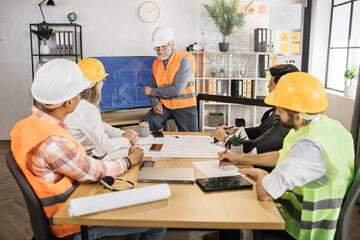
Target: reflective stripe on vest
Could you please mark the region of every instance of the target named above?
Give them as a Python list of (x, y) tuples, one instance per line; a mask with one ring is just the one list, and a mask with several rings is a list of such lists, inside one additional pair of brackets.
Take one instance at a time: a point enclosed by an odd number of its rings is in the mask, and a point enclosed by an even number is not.
[(196, 106), (195, 84), (195, 80), (196, 62), (192, 54), (188, 52), (181, 52), (177, 50), (172, 55), (167, 65), (166, 70), (164, 70), (164, 66), (162, 61), (157, 58), (153, 64), (153, 74), (158, 88), (162, 88), (172, 86), (175, 76), (180, 67), (180, 63), (184, 56), (188, 57), (192, 66), (192, 73), (184, 90), (179, 96), (169, 99), (160, 99), (161, 104), (165, 106), (170, 109), (176, 109), (189, 107)]
[(285, 221), (285, 230), (296, 239), (333, 239), (335, 235), (338, 219), (345, 194), (353, 178), (354, 172), (354, 151), (352, 138), (350, 134), (340, 123), (325, 116), (321, 116), (320, 120), (313, 124), (311, 123), (296, 132), (292, 129), (284, 140), (283, 147), (278, 160), (278, 164), (287, 157), (293, 144), (301, 137), (309, 136), (315, 139), (321, 144), (323, 155), (327, 170), (327, 175), (328, 183), (323, 186), (313, 181), (301, 187), (296, 187), (289, 191), (285, 192), (280, 198), (275, 201), (278, 208)]
[(66, 176), (65, 176), (55, 183), (49, 183), (39, 182), (36, 177), (26, 167), (27, 162), (31, 161), (31, 152), (33, 148), (51, 136), (57, 136), (70, 139), (82, 153), (86, 154), (84, 148), (63, 128), (47, 120), (41, 119), (34, 115), (32, 115), (27, 118), (20, 121), (15, 125), (10, 134), (11, 140), (11, 148), (16, 161), (34, 190), (41, 202), (45, 213), (48, 218), (50, 225), (50, 231), (52, 235), (61, 238), (75, 233), (80, 231), (80, 227), (73, 225), (52, 225), (52, 218), (62, 206), (66, 200), (75, 189), (77, 183), (72, 179)]

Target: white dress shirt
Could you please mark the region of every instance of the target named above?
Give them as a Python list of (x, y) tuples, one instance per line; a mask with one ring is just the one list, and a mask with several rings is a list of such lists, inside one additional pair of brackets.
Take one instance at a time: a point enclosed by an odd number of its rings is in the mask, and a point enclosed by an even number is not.
[(99, 111), (94, 105), (82, 99), (74, 111), (66, 117), (64, 123), (69, 127), (68, 131), (74, 138), (76, 140), (83, 145), (88, 155), (102, 156), (109, 153), (113, 152), (122, 148), (130, 148), (130, 143), (127, 138), (122, 137), (124, 131), (113, 127), (103, 122)]
[(323, 158), (323, 153), (322, 148), (319, 142), (310, 136), (300, 137), (293, 145), (287, 157), (279, 164), (276, 167), (271, 173), (263, 178), (262, 182), (263, 186), (269, 195), (276, 199), (282, 196), (287, 190), (291, 190), (296, 186), (300, 187), (310, 182), (314, 181), (320, 184), (324, 184), (326, 180), (326, 168), (325, 161)]

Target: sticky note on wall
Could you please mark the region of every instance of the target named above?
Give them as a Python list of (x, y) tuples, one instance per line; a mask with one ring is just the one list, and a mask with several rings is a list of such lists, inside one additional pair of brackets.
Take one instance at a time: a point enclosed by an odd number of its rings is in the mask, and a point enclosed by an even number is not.
[(249, 6), (247, 9), (247, 14), (250, 15), (254, 15), (255, 11), (255, 7), (253, 6)]
[(295, 42), (302, 40), (301, 39), (301, 33), (299, 32), (292, 32), (292, 39), (291, 40)]
[(288, 49), (289, 45), (288, 47), (289, 44), (282, 44), (284, 43), (280, 44), (280, 52), (288, 52)]
[(259, 5), (258, 8), (258, 14), (265, 14), (266, 12), (266, 5)]
[(243, 4), (239, 4), (237, 10), (238, 13), (244, 13), (245, 11), (245, 5)]
[(296, 44), (298, 43), (294, 44), (291, 44), (291, 53), (299, 53), (300, 51), (300, 44)]
[(288, 42), (289, 40), (289, 33), (281, 33), (281, 42)]

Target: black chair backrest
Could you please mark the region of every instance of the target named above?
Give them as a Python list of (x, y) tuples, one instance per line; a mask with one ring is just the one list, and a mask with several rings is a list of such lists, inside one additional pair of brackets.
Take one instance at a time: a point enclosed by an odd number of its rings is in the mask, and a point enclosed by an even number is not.
[(360, 192), (360, 171), (358, 170), (348, 190), (343, 202), (338, 222), (337, 227), (335, 238), (337, 240), (346, 240), (348, 236), (352, 214), (356, 199)]
[(39, 240), (45, 240), (54, 239), (50, 232), (48, 219), (37, 196), (20, 168), (15, 160), (11, 151), (6, 154), (6, 159), (7, 165), (15, 179), (22, 193), (26, 203), (28, 210), (30, 218), (32, 228), (34, 236), (34, 239)]

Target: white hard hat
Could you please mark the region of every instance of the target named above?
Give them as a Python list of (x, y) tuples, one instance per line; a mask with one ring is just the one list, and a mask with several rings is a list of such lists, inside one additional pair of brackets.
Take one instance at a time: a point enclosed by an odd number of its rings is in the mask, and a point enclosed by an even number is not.
[(86, 78), (84, 76), (82, 72), (75, 62), (69, 60), (63, 59), (54, 59), (45, 64), (36, 72), (33, 83), (31, 87), (32, 95), (37, 102), (44, 104), (59, 104), (67, 101), (75, 97), (88, 87), (91, 85), (90, 81)]
[(175, 40), (174, 39), (174, 34), (171, 28), (164, 26), (158, 26), (153, 32), (151, 43), (154, 47), (159, 47), (165, 45), (171, 41)]

